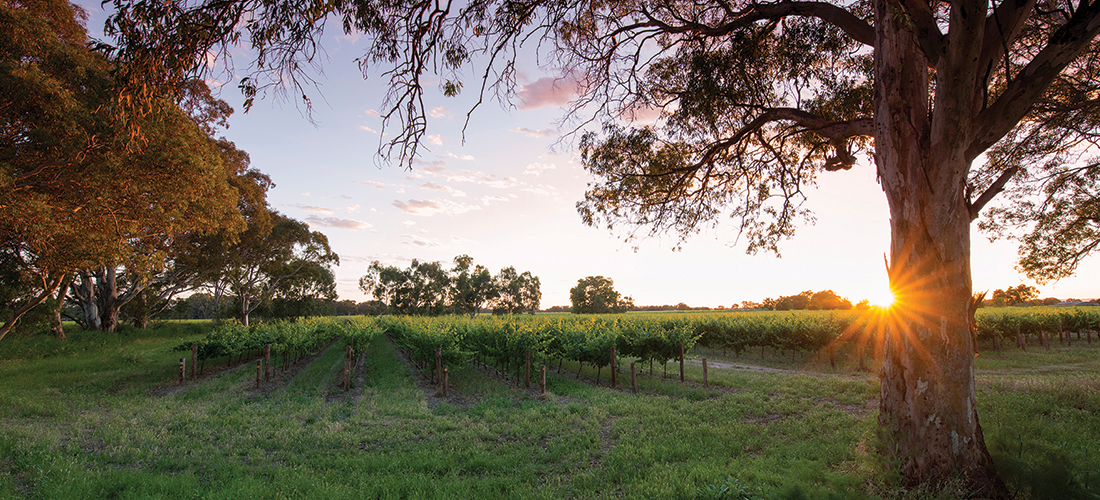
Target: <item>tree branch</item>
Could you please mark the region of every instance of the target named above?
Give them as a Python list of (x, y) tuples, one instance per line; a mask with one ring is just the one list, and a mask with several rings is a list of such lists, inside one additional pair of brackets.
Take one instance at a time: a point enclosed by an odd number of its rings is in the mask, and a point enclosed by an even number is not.
[(979, 217), (980, 212), (984, 207), (990, 201), (998, 194), (1003, 191), (1006, 184), (1019, 169), (1016, 165), (1007, 169), (973, 202), (966, 201), (971, 222)]
[(941, 32), (928, 2), (923, 0), (900, 0), (901, 5), (907, 14), (914, 27), (914, 32), (922, 51), (932, 67), (938, 67), (944, 51), (944, 36)]
[(1012, 80), (1005, 91), (991, 106), (980, 112), (976, 122), (980, 128), (966, 154), (967, 159), (972, 159), (993, 145), (1017, 125), (1060, 73), (1083, 52), (1100, 32), (1100, 2), (1078, 8), (1071, 20), (1051, 36), (1049, 43)]
[(874, 46), (874, 27), (845, 9), (829, 3), (819, 2), (803, 2), (783, 1), (772, 4), (753, 4), (746, 10), (733, 13), (734, 21), (716, 26), (711, 26), (698, 22), (682, 20), (682, 24), (674, 25), (666, 23), (647, 13), (648, 21), (623, 27), (616, 31), (631, 31), (643, 28), (656, 28), (668, 34), (695, 33), (713, 37), (722, 37), (759, 21), (778, 19), (789, 16), (815, 17), (836, 26), (857, 41), (868, 46)]

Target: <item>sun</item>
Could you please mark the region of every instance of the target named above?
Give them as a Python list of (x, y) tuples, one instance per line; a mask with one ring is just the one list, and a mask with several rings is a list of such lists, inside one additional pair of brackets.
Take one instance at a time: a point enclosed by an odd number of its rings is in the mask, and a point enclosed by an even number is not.
[(889, 286), (884, 286), (867, 297), (871, 305), (885, 309), (892, 307), (896, 301), (896, 296)]

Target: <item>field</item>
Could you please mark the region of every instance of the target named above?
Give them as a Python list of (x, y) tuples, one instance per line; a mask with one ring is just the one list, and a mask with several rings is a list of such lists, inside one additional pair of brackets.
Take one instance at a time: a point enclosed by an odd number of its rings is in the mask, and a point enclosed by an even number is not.
[[(836, 350), (832, 364), (826, 351), (794, 348), (796, 344), (752, 345), (737, 351), (724, 344), (702, 341), (688, 349), (683, 384), (675, 360), (669, 363), (667, 380), (659, 356), (650, 377), (648, 363), (639, 363), (638, 394), (629, 391), (629, 357), (619, 353), (619, 387), (609, 388), (608, 365), (553, 356), (552, 341), (536, 363), (548, 365), (547, 395), (524, 387), (517, 366), (473, 352), (466, 344), (454, 343), (447, 398), (435, 390), (426, 371), (410, 370), (411, 361), (430, 348), (395, 347), (393, 324), (355, 335), (347, 323), (335, 322), (331, 338), (306, 341), (303, 332), (324, 330), (319, 324), (262, 331), (295, 354), (277, 359), (273, 379), (256, 386), (254, 344), (242, 344), (239, 353), (210, 350), (203, 375), (180, 385), (177, 379), (178, 346), (207, 342), (208, 324), (174, 324), (110, 334), (72, 332), (68, 344), (41, 337), (6, 339), (0, 347), (0, 498), (952, 498), (951, 491), (905, 491), (875, 452), (878, 384), (872, 344), (862, 372), (848, 342)], [(1067, 346), (1054, 335), (1049, 350), (1007, 342), (998, 353), (985, 337), (977, 362), (979, 409), (985, 434), (1000, 471), (1020, 498), (1098, 498), (1100, 485), (1100, 344), (1094, 333)], [(343, 388), (346, 342), (358, 345), (350, 391)], [(512, 325), (513, 333), (532, 319), (477, 319), (484, 324)], [(513, 355), (500, 345), (480, 343), (503, 359)], [(702, 386), (702, 358), (708, 358), (708, 386)]]

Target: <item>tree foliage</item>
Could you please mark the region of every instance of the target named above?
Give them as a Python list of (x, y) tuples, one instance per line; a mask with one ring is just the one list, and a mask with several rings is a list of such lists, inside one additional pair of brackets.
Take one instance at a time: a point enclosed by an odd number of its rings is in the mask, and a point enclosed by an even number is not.
[(449, 272), (438, 262), (421, 262), (414, 259), (407, 269), (384, 265), (378, 261), (372, 262), (368, 269), (368, 273), (359, 279), (360, 289), (384, 304), (387, 309), (396, 314), (434, 316), (449, 313), (468, 315), (473, 319), (485, 305), (490, 305), (495, 314), (512, 314), (537, 311), (541, 299), (540, 280), (527, 271), (519, 273), (511, 265), (492, 277), (487, 268), (481, 265), (473, 266), (473, 259), (467, 255), (461, 255), (454, 258), (455, 267)]
[(590, 276), (578, 280), (577, 285), (570, 289), (570, 297), (572, 304), (572, 313), (577, 314), (592, 314), (621, 313), (634, 309), (633, 297), (622, 295), (614, 289), (614, 283), (612, 279), (601, 276)]
[[(6, 90), (0, 109), (4, 127), (0, 135), (0, 241), (17, 258), (24, 281), (33, 282), (32, 293), (19, 299), (24, 309), (52, 295), (75, 272), (105, 277), (115, 274), (96, 271), (103, 268), (125, 269), (136, 294), (146, 287), (150, 276), (161, 271), (174, 240), (186, 233), (237, 232), (244, 227), (236, 206), (237, 193), (230, 181), (232, 173), (210, 134), (229, 111), (227, 105), (211, 97), (203, 82), (190, 81), (182, 91), (203, 114), (192, 116), (172, 99), (152, 98), (148, 114), (128, 114), (121, 109), (116, 67), (102, 55), (90, 50), (83, 23), (86, 14), (78, 7), (59, 0), (9, 1), (0, 6), (0, 85)], [(108, 302), (100, 309), (106, 316), (97, 324), (112, 330), (120, 307), (132, 295), (114, 296), (115, 283), (100, 285)], [(1, 338), (11, 324), (0, 330)]]

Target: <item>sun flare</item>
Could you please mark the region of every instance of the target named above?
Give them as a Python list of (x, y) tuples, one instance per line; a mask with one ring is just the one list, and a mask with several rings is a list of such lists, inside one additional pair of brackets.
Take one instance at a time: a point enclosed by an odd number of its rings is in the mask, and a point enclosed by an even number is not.
[(892, 307), (896, 301), (896, 297), (893, 291), (887, 286), (885, 286), (868, 298), (871, 305), (885, 309)]

